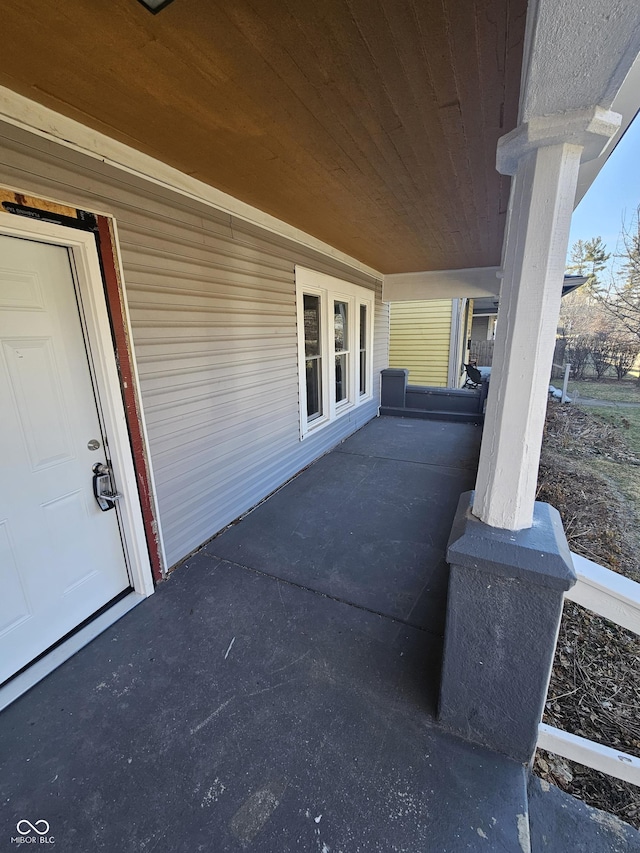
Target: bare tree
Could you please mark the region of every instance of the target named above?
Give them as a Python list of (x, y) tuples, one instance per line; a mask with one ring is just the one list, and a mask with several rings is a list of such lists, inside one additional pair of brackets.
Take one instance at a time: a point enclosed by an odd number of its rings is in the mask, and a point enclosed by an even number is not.
[(590, 338), (590, 353), (592, 364), (598, 380), (603, 378), (611, 366), (612, 356), (609, 340), (604, 333), (598, 333)]
[(620, 248), (615, 255), (618, 264), (611, 276), (609, 286), (605, 289), (601, 280), (610, 256), (600, 236), (586, 241), (579, 240), (573, 245), (566, 271), (587, 276), (587, 283), (563, 299), (560, 317), (560, 331), (566, 343), (566, 359), (572, 363), (575, 378), (583, 378), (588, 367), (592, 367), (598, 379), (603, 378), (609, 370), (614, 370), (618, 379), (622, 379), (634, 365), (640, 351), (640, 204), (628, 223), (623, 222), (619, 243)]
[(587, 335), (579, 335), (574, 337), (569, 338), (565, 350), (565, 360), (572, 365), (572, 374), (574, 378), (583, 380), (586, 368), (589, 362), (590, 350), (590, 341)]
[(634, 365), (640, 354), (640, 344), (636, 341), (631, 341), (615, 338), (611, 341), (610, 348), (610, 365), (614, 370), (619, 381), (623, 379), (629, 372)]
[(615, 255), (621, 263), (617, 274), (612, 282), (607, 294), (599, 297), (600, 301), (624, 332), (627, 339), (640, 341), (640, 204), (631, 219), (630, 225), (623, 224), (621, 235), (622, 250)]

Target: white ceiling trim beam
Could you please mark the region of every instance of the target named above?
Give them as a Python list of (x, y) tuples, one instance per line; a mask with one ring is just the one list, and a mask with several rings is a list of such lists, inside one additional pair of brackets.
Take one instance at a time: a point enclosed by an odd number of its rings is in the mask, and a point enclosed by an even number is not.
[(500, 291), (499, 266), (460, 269), (392, 274), (383, 277), (383, 302), (464, 298), (475, 298), (498, 295)]

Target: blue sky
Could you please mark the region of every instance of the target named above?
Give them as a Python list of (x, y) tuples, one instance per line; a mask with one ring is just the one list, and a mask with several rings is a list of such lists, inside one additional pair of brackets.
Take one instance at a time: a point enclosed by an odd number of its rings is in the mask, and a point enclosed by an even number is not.
[(640, 203), (640, 117), (636, 117), (613, 152), (573, 214), (569, 242), (569, 253), (575, 241), (579, 239), (586, 240), (597, 236), (601, 236), (611, 254), (615, 253), (623, 216), (629, 226), (631, 217)]

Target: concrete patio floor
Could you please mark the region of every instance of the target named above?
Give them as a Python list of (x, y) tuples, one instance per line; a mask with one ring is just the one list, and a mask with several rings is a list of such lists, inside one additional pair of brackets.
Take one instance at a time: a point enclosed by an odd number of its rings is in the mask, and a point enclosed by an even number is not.
[[(473, 486), (481, 430), (471, 425), (383, 418), (373, 421), (188, 560), (151, 596), (1, 714), (0, 849), (16, 849), (17, 822), (47, 820), (58, 851), (205, 851), (209, 853), (315, 851), (322, 853), (528, 851), (527, 777), (523, 766), (440, 732), (435, 719), (447, 577), (444, 550), (459, 494)], [(547, 851), (581, 850), (543, 833), (551, 807), (536, 798), (537, 823)], [(618, 849), (594, 822), (587, 851), (634, 850), (633, 839)]]

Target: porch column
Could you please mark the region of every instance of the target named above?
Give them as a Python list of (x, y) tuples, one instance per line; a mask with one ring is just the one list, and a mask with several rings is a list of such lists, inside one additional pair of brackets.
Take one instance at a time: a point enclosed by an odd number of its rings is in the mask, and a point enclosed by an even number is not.
[(476, 490), (461, 497), (446, 556), (451, 566), (438, 720), (448, 730), (526, 764), (534, 753), (553, 660), (564, 595), (576, 580), (559, 513), (549, 505), (535, 502), (536, 483), (570, 223), (580, 161), (595, 155), (617, 127), (616, 115), (598, 108), (531, 120), (501, 140), (498, 149), (498, 170), (514, 175), (503, 254), (504, 270), (491, 378)]
[(540, 452), (572, 211), (580, 163), (597, 155), (619, 124), (619, 115), (597, 108), (568, 114), (532, 119), (499, 141), (496, 166), (501, 173), (514, 175), (513, 179), (503, 257), (503, 276), (491, 378), (473, 508), (473, 514), (489, 526), (512, 530), (528, 529), (532, 524)]

